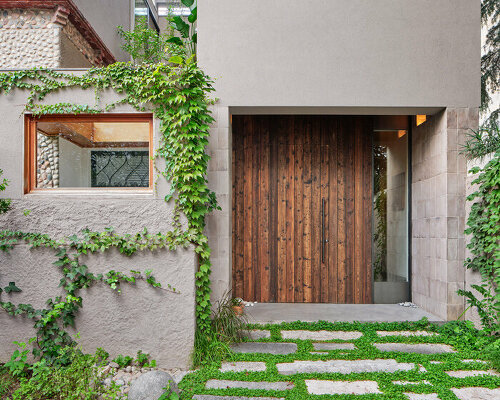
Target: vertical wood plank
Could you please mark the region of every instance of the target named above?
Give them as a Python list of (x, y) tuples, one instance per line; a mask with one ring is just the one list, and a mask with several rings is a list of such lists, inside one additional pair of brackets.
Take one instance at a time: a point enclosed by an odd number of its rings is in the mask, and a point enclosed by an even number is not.
[(337, 253), (338, 277), (338, 296), (337, 294), (338, 303), (346, 303), (346, 238), (345, 225), (346, 217), (345, 194), (345, 161), (347, 148), (345, 138), (345, 120), (343, 117), (340, 121), (338, 142), (339, 146), (339, 150), (337, 153), (337, 166), (338, 172), (337, 189), (338, 193), (337, 198), (337, 236), (338, 240)]
[(323, 243), (324, 240), (328, 240), (329, 234), (329, 211), (328, 207), (329, 195), (329, 164), (330, 146), (329, 139), (330, 119), (326, 117), (319, 118), (320, 128), (321, 143), (320, 150), (320, 174), (321, 178), (320, 185), (320, 202), (321, 209), (324, 213), (324, 232), (320, 231), (320, 269), (321, 271), (320, 286), (321, 291), (320, 302), (325, 303), (329, 303), (329, 266), (328, 247), (329, 243)]
[(294, 133), (295, 137), (294, 141), (295, 147), (294, 170), (294, 218), (295, 222), (294, 233), (294, 293), (294, 302), (300, 303), (304, 301), (303, 274), (304, 262), (303, 256), (304, 246), (303, 211), (304, 203), (303, 192), (304, 170), (303, 166), (304, 160), (304, 151), (303, 147), (304, 137), (304, 124), (302, 118), (296, 118), (294, 126)]
[(363, 295), (363, 303), (369, 304), (373, 302), (372, 295), (373, 280), (372, 265), (372, 210), (373, 188), (372, 159), (372, 155), (373, 137), (372, 132), (373, 130), (372, 119), (366, 118), (364, 122), (365, 129), (363, 137), (363, 188), (363, 219), (365, 228), (363, 234), (363, 247), (364, 251), (363, 258), (363, 266), (365, 275)]
[(304, 175), (303, 184), (303, 248), (303, 279), (304, 301), (305, 303), (309, 303), (313, 302), (312, 283), (312, 245), (311, 241), (312, 223), (311, 213), (312, 209), (312, 159), (311, 128), (312, 130), (310, 119), (304, 118), (304, 131), (303, 135), (304, 140), (303, 151), (303, 171)]
[(262, 210), (259, 203), (260, 201), (260, 190), (259, 171), (261, 171), (260, 158), (260, 141), (262, 133), (261, 128), (261, 116), (256, 117), (252, 117), (252, 172), (252, 208), (253, 218), (251, 222), (253, 235), (252, 242), (252, 263), (251, 267), (252, 273), (253, 291), (251, 294), (251, 301), (255, 301), (260, 298), (261, 286), (260, 282), (261, 268), (261, 260), (259, 257), (259, 250), (262, 240), (260, 226), (259, 222), (262, 217)]
[(346, 228), (346, 303), (354, 303), (353, 291), (354, 277), (353, 273), (354, 265), (354, 135), (354, 131), (353, 127), (354, 119), (353, 117), (348, 117), (348, 127), (346, 136), (347, 148), (347, 153), (349, 156), (346, 160), (346, 222), (345, 220)]
[(363, 141), (363, 121), (358, 118), (354, 122), (355, 127), (354, 136), (355, 145), (354, 146), (354, 175), (355, 179), (354, 198), (354, 280), (353, 284), (354, 288), (354, 303), (363, 303), (363, 293), (365, 278), (363, 260), (364, 256), (363, 243), (363, 233), (364, 229), (363, 222), (363, 189), (363, 164), (364, 149), (362, 139)]
[(311, 163), (312, 179), (311, 198), (312, 204), (311, 219), (312, 223), (311, 238), (312, 258), (311, 262), (313, 295), (311, 300), (315, 303), (320, 302), (321, 298), (321, 229), (322, 222), (321, 215), (321, 175), (320, 171), (321, 163), (321, 147), (320, 126), (318, 117), (311, 120), (312, 126), (312, 154)]
[(270, 249), (269, 255), (270, 269), (270, 302), (277, 302), (278, 282), (278, 248), (279, 240), (277, 228), (278, 218), (278, 204), (277, 202), (278, 180), (277, 174), (278, 170), (278, 152), (277, 129), (277, 125), (276, 118), (270, 118), (268, 122), (269, 124), (270, 158), (269, 163), (270, 167), (269, 176), (269, 205), (270, 211), (269, 216), (270, 220), (269, 235), (270, 239), (269, 243)]
[(328, 237), (329, 241), (327, 248), (328, 248), (329, 296), (328, 302), (332, 303), (337, 303), (338, 279), (338, 272), (337, 253), (338, 249), (337, 236), (337, 189), (338, 171), (337, 158), (338, 146), (337, 142), (339, 125), (338, 118), (333, 117), (329, 117), (329, 127), (330, 131), (328, 133), (330, 146), (329, 153), (330, 160), (329, 165), (329, 192), (328, 207), (329, 233)]
[(294, 232), (295, 227), (294, 214), (294, 189), (295, 185), (294, 180), (294, 168), (295, 146), (294, 126), (295, 116), (291, 116), (287, 118), (286, 129), (286, 140), (287, 144), (286, 163), (287, 172), (286, 183), (286, 253), (287, 257), (286, 266), (286, 302), (294, 302), (294, 264), (295, 260), (294, 241), (295, 237)]
[(278, 242), (278, 272), (277, 277), (278, 287), (277, 302), (286, 302), (287, 298), (287, 292), (286, 288), (287, 278), (287, 271), (286, 267), (287, 259), (286, 232), (286, 191), (288, 170), (286, 164), (287, 155), (286, 146), (286, 126), (282, 117), (277, 121), (278, 129), (278, 187), (277, 194), (278, 220), (277, 225), (279, 241)]
[(252, 118), (246, 115), (243, 120), (245, 134), (244, 141), (244, 155), (245, 159), (244, 172), (244, 191), (243, 195), (244, 211), (244, 279), (244, 300), (250, 300), (254, 292), (253, 272), (252, 267), (253, 261), (252, 256), (253, 234), (252, 230), (253, 214), (253, 200), (252, 169), (253, 165), (252, 142), (253, 137), (252, 132)]
[(269, 302), (271, 298), (270, 293), (270, 264), (269, 255), (270, 251), (269, 246), (270, 239), (269, 234), (269, 225), (270, 221), (269, 216), (269, 153), (270, 149), (269, 144), (269, 130), (268, 117), (264, 116), (260, 117), (261, 136), (260, 145), (258, 150), (260, 155), (259, 182), (260, 183), (259, 198), (259, 205), (260, 213), (259, 222), (260, 226), (259, 233), (259, 265), (256, 267), (260, 268), (260, 279), (259, 286), (261, 287), (259, 301), (262, 302)]
[(233, 225), (234, 231), (232, 243), (233, 251), (233, 296), (242, 298), (244, 295), (244, 274), (243, 267), (244, 263), (243, 250), (243, 220), (244, 216), (243, 203), (243, 177), (242, 175), (244, 164), (243, 140), (244, 134), (241, 116), (235, 116), (233, 119), (233, 160), (234, 164), (233, 175), (233, 192), (234, 196), (233, 207)]

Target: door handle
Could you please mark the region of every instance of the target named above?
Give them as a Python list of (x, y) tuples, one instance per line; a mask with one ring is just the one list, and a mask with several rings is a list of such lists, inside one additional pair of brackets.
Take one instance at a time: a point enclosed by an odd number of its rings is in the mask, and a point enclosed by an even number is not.
[(321, 214), (321, 262), (324, 263), (325, 261), (326, 243), (327, 245), (328, 241), (325, 236), (325, 207), (326, 201), (323, 197), (322, 201)]

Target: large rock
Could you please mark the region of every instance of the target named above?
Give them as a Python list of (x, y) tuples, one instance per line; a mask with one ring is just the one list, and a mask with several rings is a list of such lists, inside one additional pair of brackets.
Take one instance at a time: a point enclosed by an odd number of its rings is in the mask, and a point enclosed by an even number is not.
[(141, 375), (139, 378), (132, 382), (128, 396), (128, 400), (157, 400), (165, 392), (164, 388), (169, 386), (171, 391), (179, 392), (177, 385), (171, 375), (163, 371), (157, 371), (151, 371)]

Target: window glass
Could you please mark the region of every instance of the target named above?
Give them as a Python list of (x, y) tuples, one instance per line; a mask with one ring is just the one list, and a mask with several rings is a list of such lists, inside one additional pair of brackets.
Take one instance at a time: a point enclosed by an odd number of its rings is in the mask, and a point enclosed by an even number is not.
[(42, 120), (35, 122), (36, 164), (36, 178), (32, 188), (44, 189), (63, 188), (138, 188), (150, 186), (150, 122), (128, 122), (80, 121), (76, 116), (74, 120), (48, 121)]
[(374, 278), (375, 282), (408, 282), (408, 208), (409, 204), (408, 197), (408, 139), (409, 135), (406, 130), (381, 130), (374, 133), (373, 154), (374, 173), (373, 224), (373, 246), (374, 252), (373, 256)]

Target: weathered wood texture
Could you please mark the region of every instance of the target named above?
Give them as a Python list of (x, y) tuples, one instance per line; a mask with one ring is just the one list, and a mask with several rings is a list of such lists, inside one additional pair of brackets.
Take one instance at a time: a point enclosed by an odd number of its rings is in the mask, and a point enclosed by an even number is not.
[(372, 209), (371, 119), (366, 117), (312, 116), (233, 116), (233, 247), (232, 251), (233, 277), (233, 296), (249, 301), (269, 302), (342, 303), (372, 303), (371, 237)]

